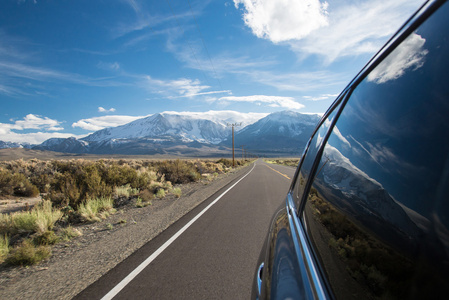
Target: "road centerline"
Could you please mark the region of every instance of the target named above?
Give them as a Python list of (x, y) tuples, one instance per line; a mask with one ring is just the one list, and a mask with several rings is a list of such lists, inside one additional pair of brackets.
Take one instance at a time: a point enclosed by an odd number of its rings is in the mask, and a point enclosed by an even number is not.
[(226, 194), (253, 171), (256, 165), (254, 162), (252, 169), (246, 174), (220, 195), (212, 202), (197, 215), (185, 225), (168, 240), (136, 268), (103, 297), (102, 300), (108, 300), (112, 299), (124, 288), (136, 277), (153, 261), (167, 248), (184, 232), (196, 221)]
[(288, 179), (289, 180), (291, 180), (291, 178), (285, 174), (282, 173), (267, 165), (264, 165), (275, 172)]

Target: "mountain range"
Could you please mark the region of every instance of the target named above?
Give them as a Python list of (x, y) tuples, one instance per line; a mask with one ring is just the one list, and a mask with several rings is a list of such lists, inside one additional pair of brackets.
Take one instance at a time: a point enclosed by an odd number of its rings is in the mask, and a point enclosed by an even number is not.
[[(228, 153), (232, 146), (231, 125), (235, 124), (235, 148), (243, 147), (252, 153), (258, 155), (279, 156), (300, 155), (313, 130), (320, 119), (320, 115), (304, 114), (291, 111), (283, 111), (270, 114), (258, 119), (254, 116), (239, 119), (238, 124), (235, 120), (245, 115), (223, 118), (225, 115), (209, 114), (164, 112), (139, 119), (121, 126), (106, 128), (95, 132), (81, 139), (72, 138), (51, 138), (38, 145), (27, 145), (27, 148), (38, 150), (45, 150), (69, 153), (113, 154), (131, 154), (135, 155), (150, 154), (165, 154), (195, 156), (219, 156)], [(0, 148), (7, 148), (2, 145), (0, 141)]]

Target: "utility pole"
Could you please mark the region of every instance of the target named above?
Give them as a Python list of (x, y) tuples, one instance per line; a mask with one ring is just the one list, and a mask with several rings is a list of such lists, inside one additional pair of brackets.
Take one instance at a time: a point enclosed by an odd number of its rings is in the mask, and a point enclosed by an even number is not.
[(244, 146), (247, 146), (245, 145), (241, 145), (242, 149), (242, 161), (245, 161), (245, 151)]
[(234, 127), (237, 126), (241, 126), (242, 124), (242, 122), (238, 123), (231, 123), (233, 124), (227, 123), (228, 128), (230, 125), (232, 128), (232, 151), (233, 163), (233, 167), (235, 167), (235, 160), (234, 143)]

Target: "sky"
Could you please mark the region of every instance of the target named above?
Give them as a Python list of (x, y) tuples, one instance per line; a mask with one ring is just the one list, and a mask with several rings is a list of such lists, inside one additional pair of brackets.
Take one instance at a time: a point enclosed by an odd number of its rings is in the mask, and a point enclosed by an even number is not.
[(329, 2), (314, 0), (156, 0), (1, 0), (0, 8), (0, 141), (37, 143), (53, 137), (82, 137), (103, 128), (121, 125), (152, 114), (168, 111), (212, 114), (217, 111), (233, 111), (254, 116), (290, 109), (302, 113), (323, 113), (354, 76), (424, 1), (412, 0), (342, 0)]

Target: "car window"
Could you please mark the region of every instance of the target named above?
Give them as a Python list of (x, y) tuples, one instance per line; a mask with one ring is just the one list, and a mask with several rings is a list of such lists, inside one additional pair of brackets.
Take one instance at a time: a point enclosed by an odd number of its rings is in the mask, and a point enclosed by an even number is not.
[(300, 205), (308, 179), (318, 152), (329, 129), (337, 113), (341, 103), (341, 101), (334, 106), (333, 110), (329, 112), (327, 116), (321, 124), (319, 128), (315, 133), (307, 147), (304, 152), (295, 183), (291, 194), (298, 209), (299, 209)]
[(390, 298), (394, 299), (439, 297), (449, 292), (449, 209), (448, 204), (449, 168), (449, 38), (449, 5), (445, 4), (440, 10), (413, 32), (393, 51), (357, 86), (348, 100), (327, 141), (311, 187), (307, 197), (302, 219), (322, 272), (335, 296), (344, 299), (377, 298)]

